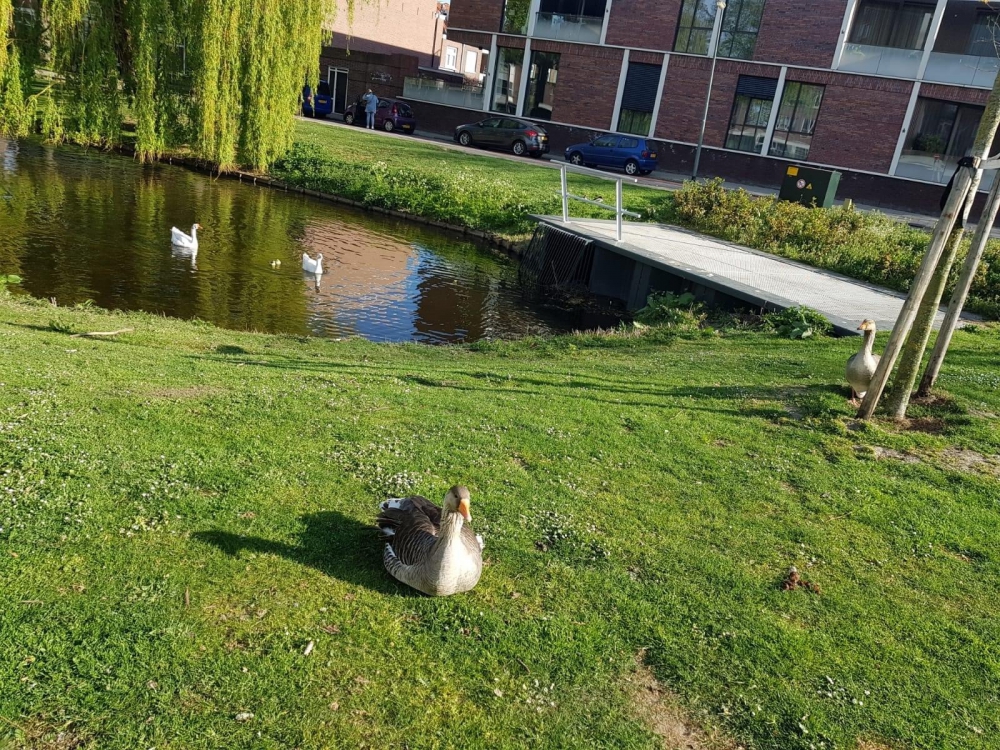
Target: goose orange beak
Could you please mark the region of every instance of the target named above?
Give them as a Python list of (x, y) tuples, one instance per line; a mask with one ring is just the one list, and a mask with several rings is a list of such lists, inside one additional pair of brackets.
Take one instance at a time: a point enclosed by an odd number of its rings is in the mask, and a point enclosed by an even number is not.
[(462, 498), (459, 503), (458, 511), (467, 522), (471, 522), (471, 518), (470, 507), (468, 499)]

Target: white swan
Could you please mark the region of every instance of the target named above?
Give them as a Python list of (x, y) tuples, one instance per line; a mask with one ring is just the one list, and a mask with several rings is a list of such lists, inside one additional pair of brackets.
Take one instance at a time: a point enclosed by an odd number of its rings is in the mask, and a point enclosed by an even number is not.
[(187, 235), (176, 227), (172, 227), (171, 232), (171, 239), (172, 245), (179, 247), (197, 251), (198, 245), (197, 230), (202, 228), (200, 224), (196, 223), (191, 227), (191, 234)]
[(320, 253), (314, 261), (308, 254), (303, 253), (302, 260), (302, 269), (307, 272), (319, 275), (323, 273), (322, 265), (323, 255)]

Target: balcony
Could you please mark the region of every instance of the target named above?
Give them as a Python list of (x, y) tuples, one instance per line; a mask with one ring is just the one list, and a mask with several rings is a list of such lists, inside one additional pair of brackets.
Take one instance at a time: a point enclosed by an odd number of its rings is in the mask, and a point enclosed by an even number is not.
[(849, 43), (845, 46), (839, 70), (900, 78), (916, 78), (923, 51), (919, 50), (881, 47)]
[(986, 88), (992, 88), (995, 79), (1000, 65), (1000, 60), (995, 56), (983, 56), (952, 54), (933, 52), (930, 56), (927, 68), (924, 75), (924, 80), (929, 81)]
[(404, 81), (403, 97), (408, 99), (433, 103), (479, 110), (483, 109), (484, 97), (482, 85), (472, 84), (463, 85), (434, 79), (406, 77)]
[(596, 44), (600, 43), (604, 17), (560, 14), (556, 13), (538, 12), (533, 34), (536, 37), (554, 40)]

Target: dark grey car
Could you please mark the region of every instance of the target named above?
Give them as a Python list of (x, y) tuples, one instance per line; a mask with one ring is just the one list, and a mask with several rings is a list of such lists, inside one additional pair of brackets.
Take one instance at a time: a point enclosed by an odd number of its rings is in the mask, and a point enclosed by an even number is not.
[(519, 156), (527, 154), (538, 158), (549, 150), (549, 138), (545, 130), (535, 124), (519, 119), (502, 116), (488, 118), (477, 123), (461, 125), (455, 129), (454, 139), (463, 146), (479, 146), (507, 150)]

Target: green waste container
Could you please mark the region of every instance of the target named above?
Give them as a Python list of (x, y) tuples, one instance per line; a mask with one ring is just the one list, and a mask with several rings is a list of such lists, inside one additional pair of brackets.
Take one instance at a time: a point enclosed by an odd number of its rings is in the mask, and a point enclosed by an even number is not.
[(816, 206), (826, 208), (831, 207), (834, 203), (841, 176), (841, 172), (823, 170), (792, 165), (788, 167), (779, 193), (779, 199), (800, 203), (807, 206)]

